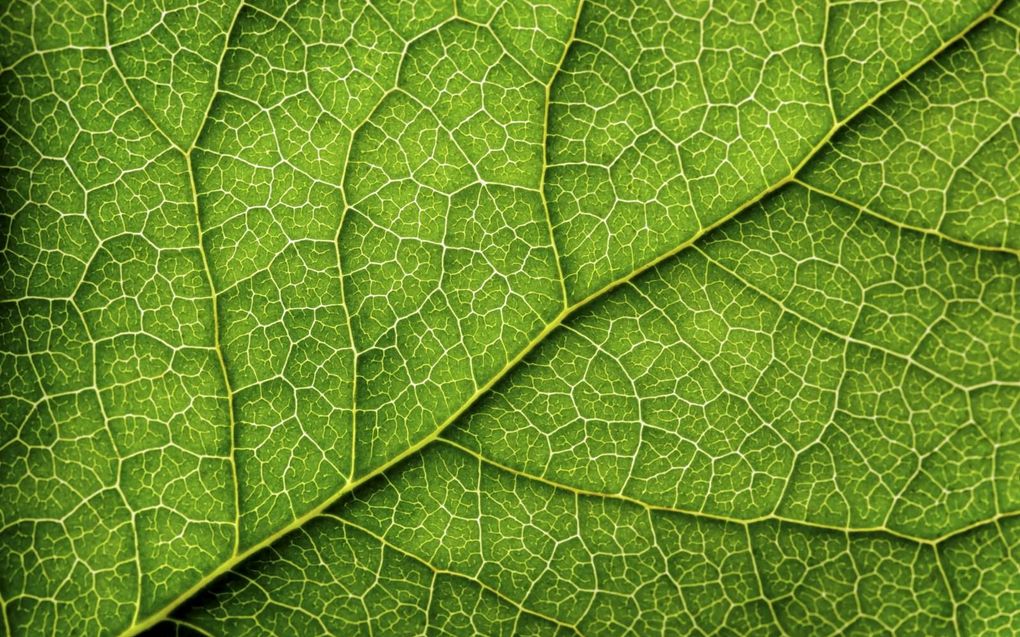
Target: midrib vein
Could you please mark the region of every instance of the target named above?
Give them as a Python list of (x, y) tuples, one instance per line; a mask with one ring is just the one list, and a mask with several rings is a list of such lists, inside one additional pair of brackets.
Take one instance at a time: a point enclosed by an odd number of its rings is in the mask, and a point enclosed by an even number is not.
[[(655, 505), (630, 496), (586, 490), (513, 468), (493, 460), (474, 450), (451, 440), (440, 438), (435, 444), (447, 446), (483, 465), (522, 479), (540, 483), (555, 489), (583, 497), (615, 501), (642, 508), (650, 513), (682, 515), (742, 526), (745, 532), (748, 552), (754, 559), (755, 545), (751, 536), (752, 526), (769, 522), (777, 522), (829, 533), (841, 533), (849, 539), (854, 536), (865, 535), (893, 537), (921, 545), (932, 553), (949, 597), (953, 596), (950, 578), (943, 565), (940, 550), (941, 544), (963, 534), (1020, 516), (1020, 511), (997, 515), (933, 538), (917, 536), (882, 527), (866, 528), (851, 528), (790, 518), (774, 513), (746, 519), (736, 518), (673, 507)], [(384, 531), (372, 530), (356, 520), (339, 513), (325, 512), (322, 517), (371, 537), (385, 549), (406, 557), (422, 565), (437, 575), (442, 574), (466, 581), (493, 595), (514, 607), (518, 612), (532, 615), (582, 635), (577, 622), (571, 623), (530, 607), (526, 599), (517, 599), (482, 579), (479, 572), (472, 573), (468, 570), (459, 570), (434, 564), (430, 558), (415, 551), (400, 546), (387, 537)], [(763, 573), (755, 564), (754, 571), (764, 591)], [(774, 618), (777, 627), (781, 629), (782, 625)], [(771, 605), (774, 600), (764, 599)]]
[[(523, 348), (483, 385), (479, 387), (460, 407), (420, 440), (389, 460), (361, 476), (353, 479), (335, 493), (262, 540), (239, 551), (161, 609), (140, 623), (135, 623), (122, 633), (123, 637), (137, 635), (165, 618), (175, 609), (242, 561), (317, 518), (344, 496), (415, 454), (436, 440), (443, 431), (460, 417), (513, 369), (568, 318), (593, 302), (688, 248), (701, 238), (796, 179), (799, 172), (836, 134), (861, 113), (872, 106), (911, 75), (994, 15), (1003, 0), (997, 0), (991, 7), (967, 24), (954, 36), (944, 41), (843, 118), (836, 121), (819, 140), (787, 174), (676, 246), (626, 274), (619, 277), (579, 301), (565, 307)], [(580, 6), (573, 26), (575, 30), (581, 14)], [(553, 77), (561, 71), (566, 51)], [(690, 515), (708, 517), (705, 513), (689, 512)], [(974, 527), (968, 527), (957, 532), (962, 533)], [(345, 174), (341, 184), (347, 183)]]
[[(622, 493), (609, 493), (577, 487), (549, 477), (541, 476), (510, 466), (491, 458), (479, 451), (447, 438), (439, 438), (435, 444), (447, 446), (485, 465), (504, 473), (580, 496), (621, 502), (637, 506), (652, 512), (674, 514), (726, 523), (748, 526), (770, 521), (779, 522), (822, 531), (843, 533), (848, 535), (861, 534), (877, 534), (889, 536), (920, 544), (934, 547), (952, 538), (1001, 521), (1020, 516), (1020, 510), (1000, 513), (933, 537), (926, 537), (897, 530), (884, 526), (864, 527), (842, 526), (789, 517), (774, 512), (745, 518), (707, 512), (695, 509), (650, 503), (640, 498)], [(350, 521), (337, 514), (339, 518)]]
[(853, 208), (864, 214), (901, 229), (923, 234), (973, 250), (989, 252), (1002, 253), (1020, 257), (1020, 250), (1007, 246), (999, 246), (988, 244), (982, 244), (970, 241), (950, 235), (936, 228), (926, 228), (895, 219), (866, 205), (839, 194), (818, 186), (796, 176), (792, 182), (818, 195), (832, 200), (845, 206)]
[(524, 603), (515, 600), (496, 588), (487, 584), (477, 577), (469, 575), (450, 569), (437, 566), (427, 559), (396, 545), (385, 537), (355, 522), (331, 513), (324, 513), (323, 517), (331, 519), (358, 532), (362, 533), (372, 538), (384, 548), (418, 562), (430, 570), (436, 575), (445, 575), (467, 581), (492, 594), (515, 608), (520, 612), (539, 618), (580, 635), (575, 625), (567, 623), (554, 617), (526, 607)]

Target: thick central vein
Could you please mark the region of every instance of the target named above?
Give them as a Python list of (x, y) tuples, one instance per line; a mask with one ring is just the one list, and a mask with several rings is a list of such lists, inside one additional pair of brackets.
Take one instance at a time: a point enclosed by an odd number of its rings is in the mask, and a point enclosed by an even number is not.
[[(501, 369), (475, 391), (455, 412), (438, 424), (430, 433), (384, 463), (360, 476), (354, 476), (339, 490), (310, 510), (248, 548), (234, 551), (232, 557), (156, 613), (131, 626), (123, 635), (135, 635), (163, 620), (176, 608), (248, 557), (319, 517), (339, 499), (433, 443), (445, 429), (459, 418), (496, 384), (504, 378), (550, 334), (556, 330), (570, 317), (589, 304), (690, 247), (702, 237), (754, 205), (770, 194), (795, 181), (799, 172), (832, 138), (860, 113), (870, 107), (913, 73), (963, 37), (975, 27), (991, 16), (998, 6), (997, 4), (968, 24), (953, 37), (946, 40), (845, 117), (837, 120), (804, 157), (785, 175), (743, 202), (708, 226), (644, 264), (610, 282), (586, 297), (572, 304), (565, 303), (563, 309), (523, 348)], [(557, 68), (546, 87), (546, 96), (544, 132), (547, 133), (549, 113), (549, 89), (562, 66), (573, 37), (573, 32)], [(564, 295), (566, 291), (561, 264), (557, 255), (557, 263)], [(543, 187), (542, 197), (547, 217), (549, 211)], [(582, 2), (574, 21), (575, 31), (579, 19)], [(550, 237), (554, 248), (559, 253), (552, 234), (550, 221)], [(192, 149), (179, 149), (189, 158)], [(357, 404), (352, 402), (355, 418)], [(235, 492), (238, 487), (235, 470)], [(865, 214), (873, 214), (866, 209), (862, 209)], [(342, 184), (346, 182), (345, 174), (341, 179)], [(224, 377), (228, 373), (224, 365)]]

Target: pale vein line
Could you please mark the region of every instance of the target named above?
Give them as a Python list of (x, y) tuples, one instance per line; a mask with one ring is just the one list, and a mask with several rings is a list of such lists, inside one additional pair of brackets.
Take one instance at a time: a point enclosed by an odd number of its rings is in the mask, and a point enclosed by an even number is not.
[(527, 608), (523, 604), (509, 597), (496, 588), (465, 574), (436, 566), (426, 559), (394, 544), (382, 536), (349, 519), (330, 513), (325, 513), (322, 517), (333, 520), (367, 535), (379, 542), (382, 546), (411, 559), (423, 565), (429, 569), (436, 575), (447, 575), (469, 582), (490, 593), (517, 609), (521, 613), (528, 614), (544, 620), (580, 635), (578, 629), (573, 625), (537, 611)]
[(841, 526), (788, 517), (775, 513), (745, 518), (740, 518), (680, 507), (650, 503), (639, 498), (621, 493), (609, 493), (586, 489), (509, 466), (487, 456), (482, 452), (465, 446), (450, 439), (441, 437), (433, 444), (448, 446), (494, 469), (562, 491), (586, 497), (622, 502), (635, 505), (654, 513), (673, 514), (744, 526), (749, 526), (769, 522), (776, 522), (824, 531), (852, 535), (866, 535), (873, 534), (886, 535), (925, 546), (936, 546), (952, 538), (1006, 519), (1020, 517), (1020, 510), (1006, 513), (1001, 513), (933, 538), (929, 538), (892, 529), (884, 526), (868, 527), (857, 527)]
[(859, 210), (869, 216), (901, 229), (920, 233), (971, 249), (984, 252), (1002, 253), (1020, 257), (1020, 250), (1011, 247), (986, 244), (981, 244), (950, 235), (936, 228), (929, 228), (910, 224), (901, 220), (897, 220), (860, 203), (812, 184), (796, 176), (791, 182), (797, 184), (814, 193), (839, 203)]
[(334, 503), (348, 493), (416, 453), (438, 438), (442, 431), (457, 419), (533, 350), (569, 316), (590, 303), (689, 247), (700, 238), (795, 179), (797, 174), (845, 125), (896, 87), (910, 75), (968, 34), (995, 13), (1002, 0), (998, 0), (991, 8), (976, 17), (952, 37), (944, 41), (833, 126), (788, 174), (693, 236), (645, 264), (613, 281), (562, 311), (535, 336), (530, 342), (487, 382), (476, 390), (461, 406), (434, 429), (431, 433), (381, 465), (352, 481), (308, 511), (221, 564), (142, 623), (134, 625), (122, 634), (128, 636), (135, 635), (164, 618), (175, 608), (245, 559), (321, 515)]

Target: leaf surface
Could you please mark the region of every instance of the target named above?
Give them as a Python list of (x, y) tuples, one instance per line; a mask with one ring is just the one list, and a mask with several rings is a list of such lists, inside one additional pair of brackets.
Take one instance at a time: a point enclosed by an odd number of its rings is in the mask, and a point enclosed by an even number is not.
[(0, 16), (4, 204), (0, 564), (4, 625), (9, 633), (135, 633), (153, 625), (180, 633), (591, 634), (691, 632), (973, 634), (1016, 631), (1017, 506), (1020, 502), (1020, 267), (1017, 260), (1017, 3), (963, 2), (832, 3), (422, 2), (192, 3), (15, 3)]

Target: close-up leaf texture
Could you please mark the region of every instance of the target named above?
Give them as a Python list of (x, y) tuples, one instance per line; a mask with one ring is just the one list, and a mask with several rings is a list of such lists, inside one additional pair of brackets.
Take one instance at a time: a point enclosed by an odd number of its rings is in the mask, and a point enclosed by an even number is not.
[(1020, 0), (4, 0), (0, 21), (0, 633), (20, 635), (507, 635), (1020, 635)]

